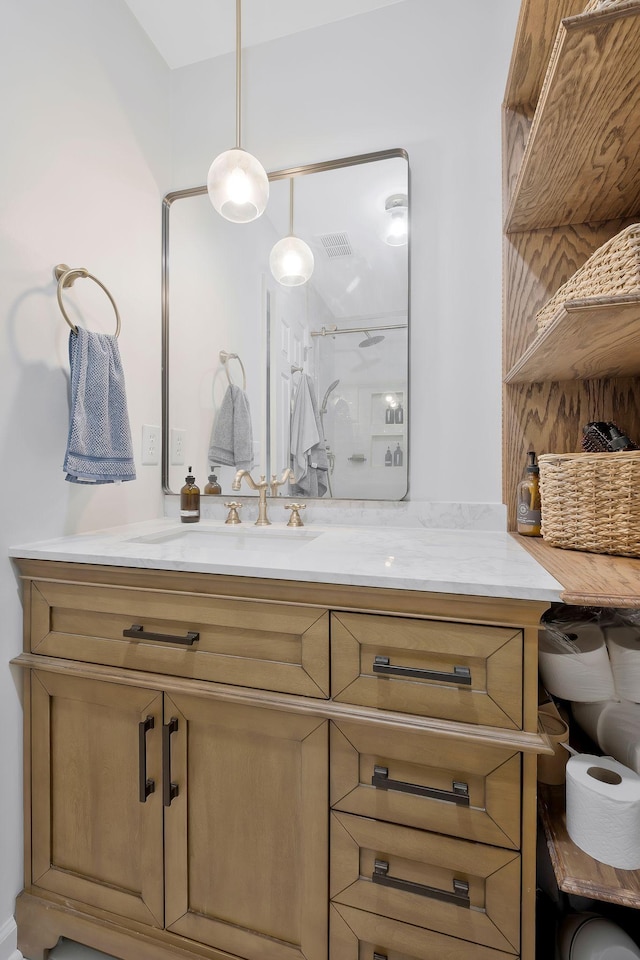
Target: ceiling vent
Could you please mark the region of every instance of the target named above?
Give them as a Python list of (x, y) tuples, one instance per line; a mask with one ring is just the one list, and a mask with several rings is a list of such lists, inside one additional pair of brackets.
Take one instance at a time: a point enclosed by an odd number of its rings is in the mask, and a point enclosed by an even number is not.
[(318, 239), (322, 245), (326, 253), (328, 258), (332, 259), (340, 257), (351, 256), (353, 253), (348, 236), (345, 232), (334, 233), (321, 235)]

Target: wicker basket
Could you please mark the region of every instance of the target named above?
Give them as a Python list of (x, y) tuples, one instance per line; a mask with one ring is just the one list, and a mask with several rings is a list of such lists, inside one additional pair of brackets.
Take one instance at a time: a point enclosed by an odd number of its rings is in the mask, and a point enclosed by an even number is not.
[(628, 2), (625, 0), (589, 0), (583, 12), (586, 13), (602, 9), (619, 6), (622, 3)]
[(598, 248), (586, 262), (555, 294), (536, 315), (538, 331), (542, 332), (554, 319), (567, 301), (590, 298), (640, 294), (640, 223), (635, 223), (625, 229)]
[(539, 456), (542, 521), (542, 535), (545, 541), (553, 546), (596, 553), (640, 558), (640, 451), (613, 453), (598, 453), (552, 454)]

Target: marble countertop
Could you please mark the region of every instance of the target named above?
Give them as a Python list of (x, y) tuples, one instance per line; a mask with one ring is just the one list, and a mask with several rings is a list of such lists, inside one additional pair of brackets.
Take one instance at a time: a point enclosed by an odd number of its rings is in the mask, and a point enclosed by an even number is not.
[(164, 518), (13, 547), (8, 551), (11, 557), (305, 581), (520, 599), (558, 601), (563, 587), (506, 532), (416, 528), (325, 525), (308, 524), (301, 528), (288, 528), (283, 524), (260, 528), (246, 522), (234, 527), (214, 520), (185, 525), (172, 518)]

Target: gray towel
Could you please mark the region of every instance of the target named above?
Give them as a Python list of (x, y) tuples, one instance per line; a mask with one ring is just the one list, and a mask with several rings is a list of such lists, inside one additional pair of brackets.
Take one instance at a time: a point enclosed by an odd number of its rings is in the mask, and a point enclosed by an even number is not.
[(248, 398), (245, 392), (235, 384), (231, 384), (227, 389), (213, 426), (208, 457), (211, 464), (229, 465), (250, 470), (253, 466), (253, 440), (250, 408)]
[(290, 434), (290, 447), (292, 466), (296, 481), (290, 484), (290, 496), (304, 496), (321, 497), (327, 492), (327, 479), (328, 461), (325, 442), (312, 379), (307, 374), (302, 374), (294, 398)]
[(124, 376), (116, 336), (89, 332), (78, 326), (77, 333), (71, 332), (69, 340), (69, 355), (71, 378), (71, 405), (69, 431), (64, 466), (67, 481), (75, 483), (88, 483), (101, 484), (132, 480), (136, 477), (126, 399)]

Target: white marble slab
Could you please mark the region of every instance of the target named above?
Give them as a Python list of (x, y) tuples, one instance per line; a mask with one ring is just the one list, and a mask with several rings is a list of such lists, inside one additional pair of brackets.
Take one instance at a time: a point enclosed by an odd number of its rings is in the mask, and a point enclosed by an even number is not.
[[(507, 527), (506, 508), (503, 503), (420, 501), (324, 500), (302, 498), (306, 504), (305, 521), (332, 526), (336, 524), (351, 526), (398, 526), (402, 527), (504, 531)], [(227, 495), (201, 497), (201, 519), (224, 521), (228, 512), (224, 506), (224, 502), (233, 499), (244, 503), (243, 517), (248, 522), (257, 518), (257, 497), (232, 493)], [(271, 520), (281, 522), (287, 515), (284, 511), (284, 504), (291, 502), (291, 498), (282, 496), (268, 501)], [(171, 494), (164, 497), (164, 516), (179, 518), (179, 496)]]
[(9, 552), (14, 557), (280, 579), (523, 599), (559, 600), (562, 586), (506, 532), (415, 528), (384, 526), (378, 527), (307, 524), (302, 528), (289, 528), (283, 523), (261, 529), (247, 522), (235, 527), (212, 521), (184, 525), (170, 517), (85, 534), (12, 547)]

